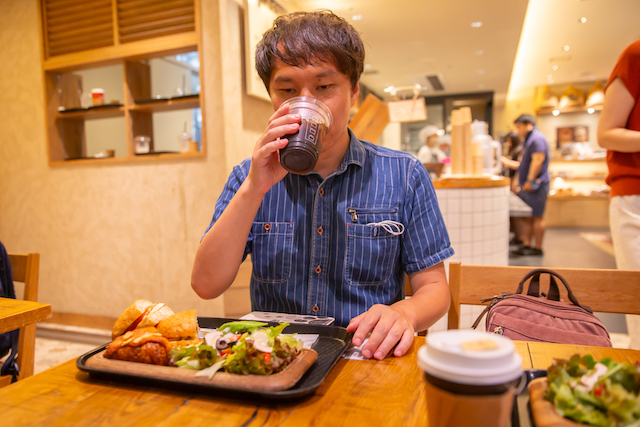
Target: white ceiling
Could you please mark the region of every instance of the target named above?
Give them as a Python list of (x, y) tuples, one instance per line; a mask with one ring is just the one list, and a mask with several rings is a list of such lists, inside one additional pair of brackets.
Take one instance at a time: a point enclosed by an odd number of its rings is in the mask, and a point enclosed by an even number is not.
[[(625, 47), (640, 37), (640, 0), (531, 0), (514, 69), (510, 89), (514, 90), (553, 83), (583, 82), (593, 80), (608, 79), (617, 59)], [(585, 23), (579, 23), (582, 17), (588, 18)], [(555, 72), (552, 68), (553, 64), (559, 66)], [(565, 45), (570, 47), (568, 51), (563, 50)]]
[[(446, 91), (435, 92), (429, 87), (422, 95), (429, 96), (441, 94), (492, 91), (503, 99), (511, 83), (511, 90), (547, 84), (550, 73), (555, 84), (587, 81), (591, 79), (606, 79), (622, 49), (640, 36), (640, 0), (354, 0), (279, 0), (284, 7), (305, 10), (328, 9), (346, 18), (360, 31), (367, 49), (367, 67), (361, 81), (381, 96), (386, 86), (427, 85), (425, 75), (440, 74)], [(471, 23), (478, 21), (484, 24), (478, 28), (472, 28)], [(583, 15), (588, 21), (583, 24), (578, 21)], [(363, 15), (361, 20), (353, 20), (354, 15)], [(557, 72), (550, 69), (554, 63), (558, 65)], [(571, 47), (566, 53), (562, 48), (566, 45)]]

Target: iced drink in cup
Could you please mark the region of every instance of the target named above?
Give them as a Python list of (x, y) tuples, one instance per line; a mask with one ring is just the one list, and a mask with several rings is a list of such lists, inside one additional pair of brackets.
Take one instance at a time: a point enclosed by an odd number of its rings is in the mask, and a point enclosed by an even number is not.
[(527, 381), (523, 377), (522, 360), (511, 340), (503, 336), (474, 330), (453, 330), (428, 334), (425, 345), (418, 350), (418, 364), (424, 370), (429, 427), (452, 427), (463, 426), (486, 427), (507, 427), (510, 423), (516, 390)]
[(289, 104), (289, 114), (301, 114), (300, 127), (296, 133), (283, 136), (289, 140), (287, 146), (280, 150), (280, 162), (283, 168), (295, 174), (309, 174), (314, 168), (321, 150), (323, 140), (332, 125), (332, 116), (328, 107), (320, 101), (311, 97), (299, 96), (287, 100), (282, 105)]

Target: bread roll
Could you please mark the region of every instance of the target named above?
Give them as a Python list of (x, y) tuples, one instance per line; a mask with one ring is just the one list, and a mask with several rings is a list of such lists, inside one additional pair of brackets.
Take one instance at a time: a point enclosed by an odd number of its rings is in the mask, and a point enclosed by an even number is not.
[(196, 310), (189, 310), (174, 314), (174, 315), (167, 317), (158, 323), (157, 328), (161, 334), (170, 340), (176, 341), (183, 340), (192, 340), (197, 338), (197, 327)]
[(112, 340), (125, 333), (130, 326), (143, 315), (146, 309), (154, 305), (152, 302), (144, 299), (138, 299), (127, 308), (115, 322), (112, 332)]
[(138, 328), (143, 328), (151, 326), (155, 326), (162, 320), (174, 314), (174, 313), (169, 307), (162, 303), (158, 303), (149, 311), (137, 327)]

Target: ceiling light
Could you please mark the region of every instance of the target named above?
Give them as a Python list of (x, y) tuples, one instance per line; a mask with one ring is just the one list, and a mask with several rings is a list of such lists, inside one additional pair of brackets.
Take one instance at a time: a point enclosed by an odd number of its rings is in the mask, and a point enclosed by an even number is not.
[(558, 69), (558, 65), (554, 65), (551, 67), (553, 71), (557, 71)]
[(369, 69), (371, 68), (371, 64), (364, 64), (364, 69)]
[(474, 21), (476, 22), (472, 22), (471, 25), (472, 28), (478, 28), (482, 26), (484, 24), (480, 21)]
[(475, 54), (478, 55), (482, 55), (484, 54), (484, 50), (476, 50)]
[(588, 108), (587, 112), (589, 113), (587, 114), (592, 114), (596, 111), (595, 110), (593, 107), (589, 107), (591, 108)]
[(552, 80), (553, 78), (554, 77), (550, 74), (548, 74), (547, 77), (548, 80)]
[(565, 50), (563, 51), (568, 51), (570, 50), (570, 46), (569, 45), (565, 45), (563, 49)]
[(560, 111), (556, 109), (552, 111), (553, 116), (558, 116), (560, 113)]
[(353, 15), (352, 19), (355, 21), (361, 20), (363, 19), (363, 15)]
[(483, 69), (478, 69), (477, 72), (477, 74), (481, 75), (485, 74), (485, 70)]
[(579, 20), (580, 23), (585, 23), (587, 22), (587, 18), (585, 17), (581, 17)]

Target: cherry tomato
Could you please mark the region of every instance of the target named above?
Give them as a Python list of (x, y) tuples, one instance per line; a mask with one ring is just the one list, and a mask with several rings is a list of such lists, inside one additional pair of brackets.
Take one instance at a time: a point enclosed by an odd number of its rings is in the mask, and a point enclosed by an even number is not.
[(600, 384), (596, 386), (593, 391), (594, 391), (594, 395), (600, 397), (605, 389), (605, 385), (604, 384)]

